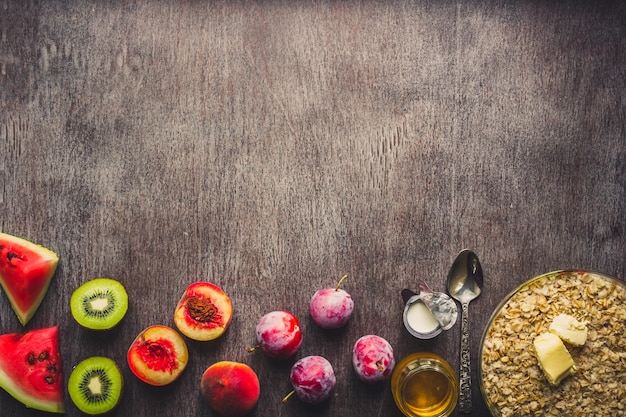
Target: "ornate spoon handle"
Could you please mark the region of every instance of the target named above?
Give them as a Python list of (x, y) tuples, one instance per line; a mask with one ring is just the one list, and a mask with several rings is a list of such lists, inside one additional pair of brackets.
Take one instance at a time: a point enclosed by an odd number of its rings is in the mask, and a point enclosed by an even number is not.
[(471, 370), (470, 348), (469, 343), (469, 312), (468, 303), (462, 303), (461, 341), (460, 368), (460, 382), (459, 405), (459, 412), (466, 414), (471, 413), (472, 407)]

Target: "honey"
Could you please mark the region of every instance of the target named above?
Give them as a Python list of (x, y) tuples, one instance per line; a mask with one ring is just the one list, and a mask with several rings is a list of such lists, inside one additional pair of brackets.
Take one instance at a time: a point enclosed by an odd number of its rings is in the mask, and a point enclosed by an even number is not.
[(458, 398), (458, 380), (450, 365), (441, 357), (432, 353), (423, 352), (410, 355), (403, 359), (395, 368), (392, 376), (391, 387), (396, 404), (406, 417), (448, 417), (455, 408)]

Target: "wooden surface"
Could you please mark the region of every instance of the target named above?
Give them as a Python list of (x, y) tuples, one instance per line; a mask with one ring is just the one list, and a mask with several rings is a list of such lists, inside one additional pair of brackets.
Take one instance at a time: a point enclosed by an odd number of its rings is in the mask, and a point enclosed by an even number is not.
[[(397, 360), (417, 350), (439, 353), (458, 369), (460, 324), (431, 342), (416, 341), (402, 328), (400, 290), (424, 278), (435, 290), (444, 290), (447, 271), (459, 250), (471, 247), (481, 259), (487, 287), (470, 308), (475, 417), (488, 415), (476, 381), (479, 340), (490, 313), (509, 291), (535, 275), (562, 268), (584, 268), (626, 278), (626, 9), (623, 2), (581, 2), (321, 1), (192, 2), (135, 1), (29, 2), (4, 0), (0, 6), (0, 230), (35, 241), (56, 251), (62, 260), (46, 298), (27, 329), (59, 324), (66, 377), (75, 363), (91, 355), (108, 355), (120, 364), (127, 384), (116, 416), (212, 416), (199, 395), (199, 377), (209, 364), (224, 359), (248, 362), (259, 374), (263, 391), (254, 416), (400, 416), (387, 385), (371, 389), (358, 381), (351, 367), (351, 347), (360, 335), (375, 333), (392, 342)], [(151, 324), (173, 325), (173, 310), (186, 285), (205, 279), (220, 285), (232, 298), (236, 315), (227, 333), (215, 343), (188, 343), (191, 363), (179, 381), (161, 390), (139, 382), (128, 370), (124, 355), (135, 335)], [(320, 354), (332, 361), (339, 381), (332, 399), (320, 407), (305, 406), (295, 398), (283, 405), (280, 400), (290, 390), (289, 363), (279, 365), (244, 349), (253, 344), (255, 323), (266, 311), (288, 309), (300, 317), (305, 337), (297, 357)], [(106, 335), (83, 331), (71, 318), (68, 299), (77, 285), (101, 275), (121, 280), (130, 294), (130, 309), (120, 327)], [(345, 330), (330, 332), (319, 330), (308, 316), (308, 301), (316, 289), (334, 284), (344, 273), (350, 276), (343, 286), (355, 298), (356, 312)], [(0, 296), (0, 332), (23, 330), (4, 295)], [(38, 416), (1, 391), (0, 406), (2, 417)], [(67, 416), (80, 415), (68, 399)]]

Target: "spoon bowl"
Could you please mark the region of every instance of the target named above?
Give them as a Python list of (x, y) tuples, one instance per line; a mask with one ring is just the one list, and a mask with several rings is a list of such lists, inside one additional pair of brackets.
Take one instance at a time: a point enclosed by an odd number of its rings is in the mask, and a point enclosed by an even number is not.
[(465, 249), (458, 254), (452, 265), (447, 278), (447, 289), (450, 296), (461, 303), (462, 309), (461, 334), (460, 377), (459, 411), (465, 414), (471, 412), (472, 408), (471, 383), (471, 366), (469, 340), (469, 303), (480, 295), (484, 283), (482, 268), (479, 260), (475, 253), (469, 250)]
[(483, 274), (479, 259), (475, 253), (466, 249), (459, 253), (450, 270), (447, 279), (447, 289), (451, 297), (462, 303), (468, 303), (476, 298), (480, 295), (483, 284)]

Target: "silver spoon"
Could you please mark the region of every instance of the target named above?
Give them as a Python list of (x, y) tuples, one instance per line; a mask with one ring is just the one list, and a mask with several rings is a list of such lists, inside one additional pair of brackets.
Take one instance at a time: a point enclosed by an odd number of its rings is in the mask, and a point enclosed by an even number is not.
[(450, 296), (460, 302), (462, 307), (461, 336), (460, 375), (459, 412), (466, 414), (472, 411), (471, 375), (469, 337), (469, 303), (480, 295), (483, 284), (483, 275), (481, 266), (478, 258), (472, 251), (465, 249), (458, 254), (452, 265), (447, 278), (447, 288)]

